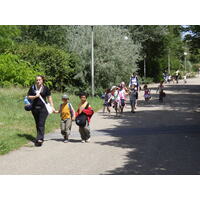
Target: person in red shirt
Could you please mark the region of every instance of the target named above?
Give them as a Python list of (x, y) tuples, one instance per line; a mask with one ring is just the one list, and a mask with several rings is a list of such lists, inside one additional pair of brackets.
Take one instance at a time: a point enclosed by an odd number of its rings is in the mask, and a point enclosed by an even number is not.
[(79, 131), (81, 136), (82, 142), (83, 143), (88, 142), (86, 143), (90, 142), (90, 129), (89, 125), (91, 120), (91, 118), (94, 113), (93, 109), (92, 108), (87, 101), (87, 94), (83, 93), (82, 93), (79, 95), (81, 102), (78, 107), (78, 109), (76, 113), (76, 119), (79, 115), (83, 114), (87, 116), (86, 121), (86, 122), (85, 126), (79, 126)]

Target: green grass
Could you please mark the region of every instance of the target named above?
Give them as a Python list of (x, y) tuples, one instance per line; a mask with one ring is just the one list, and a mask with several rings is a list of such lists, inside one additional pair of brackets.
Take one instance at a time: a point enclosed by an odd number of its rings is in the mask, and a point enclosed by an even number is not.
[[(26, 94), (28, 89), (14, 88), (4, 89), (6, 88), (0, 88), (0, 154), (4, 154), (10, 151), (18, 148), (24, 145), (34, 138), (36, 135), (35, 125), (33, 117), (31, 113), (24, 110), (23, 98)], [(59, 128), (59, 123), (60, 119), (59, 115), (52, 114), (48, 117), (46, 125), (46, 133), (47, 133)], [(95, 111), (98, 111), (102, 106), (102, 100), (96, 97), (94, 98), (88, 97), (88, 101)], [(61, 102), (61, 93), (56, 92), (52, 92), (52, 96), (54, 101), (55, 108), (58, 109)], [(78, 96), (70, 95), (70, 101), (76, 111), (80, 101)]]

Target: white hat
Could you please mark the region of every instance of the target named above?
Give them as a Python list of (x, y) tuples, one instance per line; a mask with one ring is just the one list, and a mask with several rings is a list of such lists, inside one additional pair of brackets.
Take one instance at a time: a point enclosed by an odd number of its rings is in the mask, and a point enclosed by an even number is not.
[(65, 93), (62, 97), (62, 99), (69, 99), (68, 95), (66, 94)]
[(116, 86), (112, 86), (111, 91), (117, 88)]

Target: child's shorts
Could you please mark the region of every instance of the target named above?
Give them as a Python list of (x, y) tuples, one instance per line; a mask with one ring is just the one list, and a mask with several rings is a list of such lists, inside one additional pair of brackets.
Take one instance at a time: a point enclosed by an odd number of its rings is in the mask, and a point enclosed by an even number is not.
[(136, 102), (136, 100), (130, 100), (130, 102), (131, 106), (135, 106)]
[(104, 104), (102, 105), (109, 107), (111, 107), (111, 102), (104, 102)]
[(120, 101), (120, 105), (123, 106), (125, 106), (125, 99), (121, 99)]
[(146, 99), (150, 99), (152, 97), (148, 94), (145, 94), (144, 97)]

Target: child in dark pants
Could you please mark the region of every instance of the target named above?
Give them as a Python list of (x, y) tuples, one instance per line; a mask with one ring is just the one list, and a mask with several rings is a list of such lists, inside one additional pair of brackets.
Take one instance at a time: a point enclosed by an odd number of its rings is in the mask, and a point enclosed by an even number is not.
[(76, 117), (77, 117), (82, 114), (85, 114), (87, 117), (85, 126), (79, 126), (79, 131), (81, 136), (82, 142), (82, 143), (89, 142), (90, 142), (90, 128), (89, 126), (91, 118), (94, 113), (93, 109), (92, 108), (87, 101), (87, 95), (84, 93), (82, 93), (79, 95), (81, 102), (79, 105), (78, 109), (76, 113)]
[(163, 99), (166, 95), (164, 91), (164, 88), (163, 83), (165, 82), (161, 81), (157, 89), (156, 94), (159, 90), (159, 102), (161, 102), (162, 104), (163, 100)]

